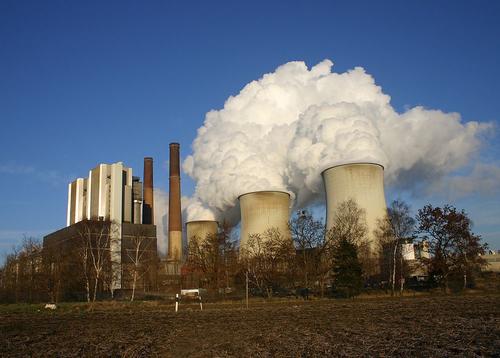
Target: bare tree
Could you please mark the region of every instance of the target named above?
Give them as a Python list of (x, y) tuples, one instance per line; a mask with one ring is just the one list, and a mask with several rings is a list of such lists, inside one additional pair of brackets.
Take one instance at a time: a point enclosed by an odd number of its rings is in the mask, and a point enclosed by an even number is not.
[(251, 234), (246, 246), (241, 255), (242, 262), (248, 273), (249, 281), (261, 292), (266, 294), (270, 299), (275, 289), (284, 288), (292, 282), (294, 273), (293, 264), (295, 257), (295, 251), (292, 241), (287, 238), (276, 228), (270, 228), (262, 234)]
[(111, 229), (112, 223), (108, 221), (85, 220), (78, 223), (77, 231), (80, 241), (79, 249), (80, 259), (83, 267), (86, 283), (86, 288), (87, 300), (90, 300), (90, 282), (92, 277), (93, 283), (92, 301), (95, 302), (97, 297), (98, 285), (102, 281), (105, 271), (109, 271), (111, 263), (110, 256), (110, 245)]
[[(389, 270), (391, 289), (391, 294), (394, 295), (395, 291), (397, 266), (399, 263), (399, 274), (400, 292), (402, 293), (404, 286), (404, 259), (402, 253), (402, 246), (404, 241), (412, 238), (415, 228), (415, 220), (411, 215), (410, 207), (405, 202), (398, 200), (394, 200), (388, 208), (386, 217), (380, 220), (376, 234), (382, 247), (382, 260), (390, 259), (390, 270)], [(388, 250), (391, 257), (385, 257), (387, 252)]]
[(307, 288), (310, 284), (310, 278), (317, 279), (318, 267), (321, 260), (321, 256), (325, 251), (324, 249), (326, 244), (325, 239), (325, 227), (322, 221), (314, 219), (311, 213), (306, 210), (298, 212), (289, 223), (289, 226), (293, 241), (297, 250), (297, 254), (298, 271), (302, 272), (303, 276), (303, 286)]
[(46, 278), (42, 258), (42, 245), (38, 240), (31, 237), (24, 237), (20, 245), (13, 248), (13, 252), (7, 256), (4, 264), (1, 269), (2, 273), (1, 282), (2, 280), (0, 296), (2, 300), (6, 302), (35, 302), (46, 298), (47, 293)]
[(237, 270), (236, 266), (237, 260), (236, 248), (232, 236), (232, 228), (224, 222), (220, 228), (219, 232), (215, 234), (208, 234), (203, 238), (197, 236), (189, 237), (187, 265), (188, 269), (198, 282), (198, 286), (215, 289), (220, 289), (229, 287), (230, 283)]
[(138, 280), (149, 272), (149, 268), (152, 263), (154, 255), (152, 255), (151, 241), (149, 238), (147, 230), (144, 227), (140, 226), (135, 228), (131, 238), (128, 238), (127, 246), (125, 250), (132, 267), (132, 288), (131, 301), (134, 301)]

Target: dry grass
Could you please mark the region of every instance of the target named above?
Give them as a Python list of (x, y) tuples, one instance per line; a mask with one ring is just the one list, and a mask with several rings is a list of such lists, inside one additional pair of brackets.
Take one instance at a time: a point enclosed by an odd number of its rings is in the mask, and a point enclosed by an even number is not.
[(128, 303), (97, 303), (91, 312), (85, 304), (67, 305), (54, 312), (25, 309), (0, 308), (0, 356), (120, 356), (124, 357), (169, 356), (219, 357), (234, 356), (255, 357), (368, 356), (500, 356), (500, 295), (475, 295), (471, 296), (448, 296), (344, 301), (340, 300), (296, 301), (265, 303), (253, 303), (248, 311), (240, 304), (206, 304), (202, 313), (197, 305), (183, 305), (179, 313), (174, 313), (172, 305), (160, 302)]

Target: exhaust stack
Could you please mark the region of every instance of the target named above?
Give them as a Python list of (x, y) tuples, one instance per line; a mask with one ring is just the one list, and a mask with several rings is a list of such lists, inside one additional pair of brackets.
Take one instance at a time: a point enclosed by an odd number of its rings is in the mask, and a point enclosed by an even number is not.
[(150, 157), (144, 157), (144, 169), (143, 200), (143, 217), (142, 224), (154, 224), (154, 210), (153, 187), (153, 159)]
[(182, 230), (181, 207), (180, 178), (180, 147), (179, 143), (170, 143), (169, 147), (170, 153), (169, 180), (169, 210), (168, 233), (168, 259), (174, 261), (181, 261), (183, 257), (182, 246)]

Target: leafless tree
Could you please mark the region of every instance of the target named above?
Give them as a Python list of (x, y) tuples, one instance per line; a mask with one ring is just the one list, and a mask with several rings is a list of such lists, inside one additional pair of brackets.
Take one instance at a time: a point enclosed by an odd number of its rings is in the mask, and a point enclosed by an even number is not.
[(237, 271), (237, 258), (236, 249), (232, 235), (232, 228), (224, 222), (220, 228), (219, 232), (214, 234), (208, 234), (203, 238), (196, 236), (189, 238), (187, 264), (187, 268), (198, 282), (198, 286), (219, 290), (220, 289), (229, 287), (230, 283)]
[[(394, 200), (388, 208), (386, 217), (380, 220), (376, 233), (380, 243), (382, 251), (381, 255), (383, 261), (390, 261), (389, 279), (391, 286), (391, 294), (394, 295), (395, 291), (397, 266), (399, 263), (399, 274), (400, 292), (402, 293), (404, 286), (404, 259), (402, 253), (402, 246), (404, 241), (409, 239), (411, 242), (415, 227), (415, 221), (411, 214), (410, 208), (405, 202), (398, 200)], [(386, 256), (387, 251), (390, 253), (390, 257)]]
[(135, 228), (130, 238), (127, 238), (127, 243), (122, 243), (122, 245), (126, 245), (126, 250), (127, 258), (131, 264), (132, 284), (132, 288), (131, 301), (134, 301), (138, 280), (142, 278), (149, 273), (151, 265), (153, 264), (154, 257), (153, 252), (155, 252), (151, 246), (151, 241), (149, 237), (147, 229), (141, 226)]
[(303, 277), (303, 287), (310, 287), (310, 279), (317, 280), (319, 266), (321, 263), (323, 254), (326, 250), (325, 227), (322, 221), (314, 219), (311, 213), (307, 209), (299, 212), (289, 221), (289, 226), (293, 241), (297, 250), (297, 257), (298, 271), (302, 273)]
[(267, 229), (263, 234), (252, 234), (247, 242), (246, 246), (241, 255), (242, 263), (246, 268), (250, 282), (261, 292), (266, 293), (268, 297), (271, 297), (274, 289), (283, 288), (293, 282), (294, 270), (295, 251), (292, 241), (286, 237), (276, 228)]
[(90, 289), (91, 283), (91, 279), (93, 279), (92, 301), (95, 302), (97, 297), (98, 285), (102, 281), (105, 271), (109, 271), (111, 266), (110, 253), (111, 228), (112, 224), (110, 221), (105, 221), (85, 220), (78, 223), (77, 233), (80, 240), (79, 251), (80, 258), (85, 277), (86, 292), (87, 300), (90, 301), (91, 294)]

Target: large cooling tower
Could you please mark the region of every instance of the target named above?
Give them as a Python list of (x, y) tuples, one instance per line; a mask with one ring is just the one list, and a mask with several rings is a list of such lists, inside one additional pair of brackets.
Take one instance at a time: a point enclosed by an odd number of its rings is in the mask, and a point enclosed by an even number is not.
[(384, 191), (384, 169), (382, 165), (371, 163), (354, 163), (335, 166), (325, 170), (322, 174), (325, 186), (327, 199), (326, 204), (327, 229), (331, 228), (334, 224), (335, 216), (340, 205), (344, 202), (353, 199), (361, 209), (365, 210), (367, 229), (368, 227), (368, 238), (372, 252), (376, 251), (376, 243), (374, 231), (377, 227), (377, 221), (386, 215), (386, 205)]
[(241, 213), (240, 250), (244, 250), (248, 241), (250, 235), (255, 234), (263, 234), (269, 229), (274, 228), (278, 229), (284, 238), (290, 238), (290, 234), (288, 225), (289, 215), (290, 196), (287, 192), (273, 191), (260, 191), (243, 194), (239, 198)]
[(218, 226), (216, 221), (206, 220), (201, 220), (197, 221), (190, 221), (186, 223), (186, 233), (189, 246), (190, 241), (194, 238), (198, 239), (200, 242), (207, 239), (208, 235), (216, 235), (218, 230)]

